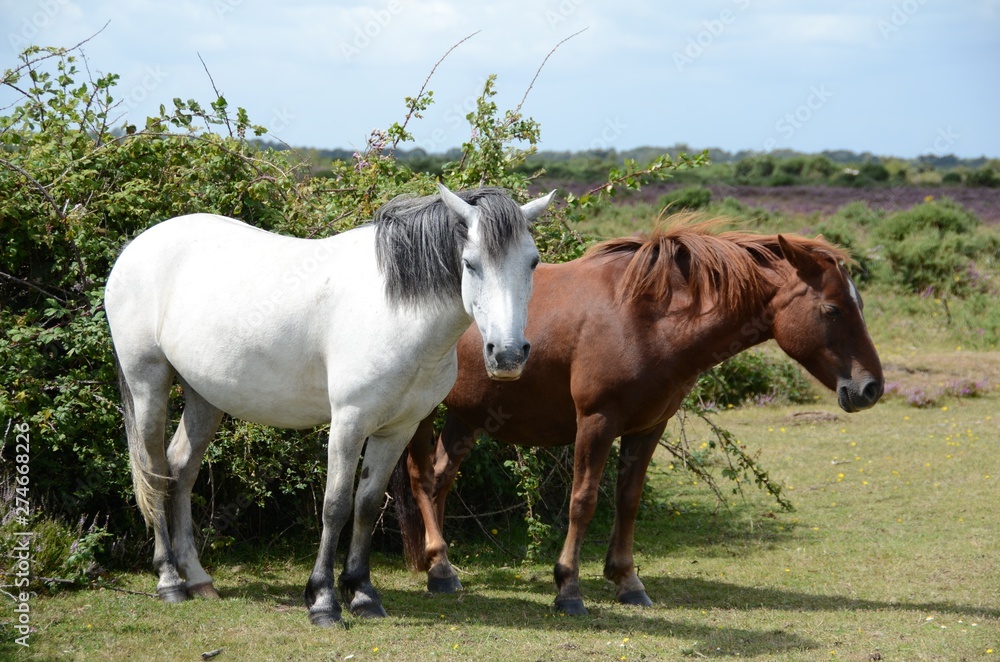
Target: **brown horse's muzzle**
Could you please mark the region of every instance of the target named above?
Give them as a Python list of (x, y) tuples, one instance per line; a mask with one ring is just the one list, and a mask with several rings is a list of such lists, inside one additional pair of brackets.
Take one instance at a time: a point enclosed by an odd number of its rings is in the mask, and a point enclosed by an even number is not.
[(861, 379), (839, 379), (837, 388), (838, 404), (845, 412), (854, 413), (871, 407), (877, 403), (884, 391), (884, 380), (868, 375)]

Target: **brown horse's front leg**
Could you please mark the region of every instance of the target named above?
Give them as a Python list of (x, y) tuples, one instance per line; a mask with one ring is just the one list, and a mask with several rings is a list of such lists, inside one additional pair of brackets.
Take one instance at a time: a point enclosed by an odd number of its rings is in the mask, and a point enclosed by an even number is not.
[(595, 511), (599, 490), (599, 485), (614, 437), (603, 414), (581, 418), (578, 423), (574, 457), (574, 475), (569, 514), (569, 526), (563, 548), (554, 570), (555, 579), (558, 591), (555, 603), (556, 609), (568, 615), (580, 615), (587, 614), (579, 584), (579, 555), (584, 535)]
[(615, 519), (604, 570), (605, 577), (616, 584), (617, 600), (624, 604), (647, 606), (653, 604), (634, 568), (633, 548), (635, 524), (645, 476), (651, 459), (665, 426), (665, 421), (650, 432), (634, 435), (623, 435), (621, 439), (616, 491)]

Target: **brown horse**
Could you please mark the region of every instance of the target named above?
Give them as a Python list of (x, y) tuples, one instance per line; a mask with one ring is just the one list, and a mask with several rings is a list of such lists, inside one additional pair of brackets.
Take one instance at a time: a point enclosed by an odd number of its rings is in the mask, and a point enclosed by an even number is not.
[(428, 590), (449, 593), (462, 587), (448, 559), (442, 531), (445, 499), (463, 460), (474, 445), (476, 431), (484, 430), (498, 440), (528, 446), (576, 445), (567, 537), (554, 571), (557, 588), (556, 607), (566, 614), (586, 614), (579, 582), (579, 553), (584, 533), (594, 513), (600, 479), (614, 439), (621, 437), (614, 524), (603, 576), (616, 584), (618, 602), (640, 605), (652, 604), (633, 566), (634, 526), (645, 473), (668, 419), (674, 415), (702, 372), (749, 347), (773, 338), (782, 349), (837, 395), (840, 407), (851, 413), (873, 406), (884, 392), (881, 363), (863, 321), (862, 301), (843, 264), (849, 259), (845, 252), (819, 238), (727, 232), (713, 235), (714, 224), (685, 221), (671, 229), (655, 231), (649, 238), (618, 238), (595, 245), (584, 257), (564, 264), (540, 266), (536, 271), (526, 333), (532, 344), (531, 359), (518, 382), (497, 382), (485, 378), (481, 335), (472, 328), (459, 341), (459, 378), (445, 401), (449, 415), (435, 447), (432, 419), (425, 420), (410, 443), (408, 464), (412, 491), (420, 511), (402, 520), (405, 548), (418, 556), (414, 565), (428, 571)]

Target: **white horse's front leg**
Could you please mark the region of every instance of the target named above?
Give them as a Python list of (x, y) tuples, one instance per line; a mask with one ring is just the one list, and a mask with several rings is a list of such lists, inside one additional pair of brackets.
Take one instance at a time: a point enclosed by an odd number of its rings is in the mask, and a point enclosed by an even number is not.
[(351, 514), (353, 485), (359, 456), (366, 440), (365, 433), (355, 419), (335, 419), (331, 422), (328, 452), (328, 470), (323, 507), (323, 529), (316, 563), (306, 586), (304, 596), (310, 619), (316, 626), (329, 627), (341, 622), (341, 607), (336, 598), (333, 576), (333, 568), (337, 543), (342, 529)]
[(387, 485), (393, 470), (416, 428), (416, 424), (401, 432), (397, 432), (390, 436), (371, 436), (367, 445), (356, 498), (354, 523), (348, 556), (338, 582), (343, 602), (350, 604), (350, 612), (356, 616), (371, 617), (383, 617), (387, 615), (382, 605), (380, 596), (372, 584), (370, 577), (370, 552), (374, 524), (384, 502)]

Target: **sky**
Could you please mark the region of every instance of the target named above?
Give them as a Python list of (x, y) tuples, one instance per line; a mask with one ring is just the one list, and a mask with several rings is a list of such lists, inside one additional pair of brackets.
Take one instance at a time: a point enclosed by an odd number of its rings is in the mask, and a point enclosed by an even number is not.
[[(541, 150), (626, 149), (684, 143), (695, 149), (817, 151), (839, 149), (910, 158), (925, 154), (1000, 157), (1000, 0), (691, 0), (505, 0), (376, 0), (369, 2), (242, 0), (0, 0), (0, 68), (12, 68), (25, 45), (72, 46), (107, 26), (83, 47), (91, 71), (119, 74), (120, 111), (136, 124), (176, 97), (209, 103), (215, 96), (199, 55), (229, 104), (246, 108), (254, 122), (268, 126), (271, 136), (296, 147), (363, 148), (371, 131), (404, 119), (404, 99), (418, 92), (436, 62), (456, 43), (476, 32), (442, 61), (428, 84), (436, 102), (411, 125), (417, 146), (434, 153), (460, 146), (471, 133), (465, 115), (471, 110), (487, 76), (496, 73), (499, 109), (517, 107), (546, 56), (562, 41), (582, 30), (551, 53), (524, 102), (523, 112), (541, 123)], [(0, 108), (15, 100), (11, 91), (2, 90)]]

